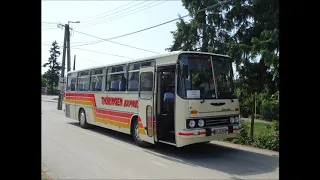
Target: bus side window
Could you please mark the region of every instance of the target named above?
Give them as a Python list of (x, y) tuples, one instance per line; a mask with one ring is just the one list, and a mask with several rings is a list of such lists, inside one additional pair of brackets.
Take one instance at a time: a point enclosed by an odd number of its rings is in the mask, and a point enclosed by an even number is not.
[(102, 89), (102, 85), (103, 73), (103, 69), (98, 69), (96, 70), (92, 70), (91, 75), (91, 91), (101, 91)]
[(126, 79), (130, 79), (128, 81), (128, 91), (138, 91), (139, 83), (139, 74), (140, 64), (138, 63), (134, 63), (136, 64), (129, 64), (128, 74), (128, 78)]
[(75, 84), (76, 86), (76, 79), (74, 76), (71, 80), (71, 91), (75, 91), (76, 90), (75, 86), (76, 88)]
[(107, 73), (107, 77), (106, 90), (109, 91), (126, 91), (127, 77), (126, 79), (127, 74), (126, 69), (127, 66), (125, 65), (119, 65), (121, 66), (109, 67), (108, 66)]
[(77, 90), (80, 91), (89, 91), (90, 79), (89, 71), (83, 71), (85, 72), (80, 72), (78, 77), (78, 81)]
[(140, 74), (140, 93), (139, 93), (141, 98), (146, 99), (151, 99), (152, 97), (153, 81), (153, 73), (151, 72), (144, 72)]
[(71, 91), (71, 82), (72, 78), (69, 74), (67, 77), (67, 91)]
[(69, 74), (67, 78), (67, 91), (75, 91), (76, 79), (77, 78), (71, 75), (73, 74)]

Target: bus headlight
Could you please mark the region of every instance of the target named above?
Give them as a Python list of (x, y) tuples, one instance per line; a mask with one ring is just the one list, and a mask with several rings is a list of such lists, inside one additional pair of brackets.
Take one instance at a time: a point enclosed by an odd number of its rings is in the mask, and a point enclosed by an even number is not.
[(199, 121), (198, 119), (198, 125), (199, 127), (203, 127), (205, 123), (204, 120), (200, 119)]
[(235, 119), (235, 123), (237, 123), (237, 125), (240, 121), (240, 120), (239, 116), (236, 116)]
[(233, 123), (235, 122), (235, 118), (234, 117), (230, 117), (230, 123), (234, 124)]
[(190, 120), (189, 123), (189, 127), (194, 128), (196, 124), (194, 120)]

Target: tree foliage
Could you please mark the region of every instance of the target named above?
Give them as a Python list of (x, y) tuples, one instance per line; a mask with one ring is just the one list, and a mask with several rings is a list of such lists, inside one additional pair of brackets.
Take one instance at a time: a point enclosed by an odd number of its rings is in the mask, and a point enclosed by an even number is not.
[[(171, 32), (173, 36), (173, 44), (166, 50), (170, 51), (183, 50), (188, 50), (226, 54), (232, 57), (233, 61), (236, 65), (236, 70), (240, 76), (234, 81), (238, 92), (242, 92), (244, 96), (240, 101), (241, 110), (246, 110), (248, 114), (252, 114), (252, 95), (258, 93), (258, 113), (261, 109), (265, 112), (275, 112), (274, 107), (278, 108), (277, 101), (269, 102), (270, 97), (279, 90), (279, 0), (235, 0), (226, 2), (215, 0), (182, 0), (183, 6), (188, 10), (191, 15), (191, 20), (187, 22), (181, 18), (176, 24), (178, 29)], [(260, 108), (264, 103), (264, 108)], [(274, 114), (272, 118), (278, 116)], [(208, 10), (200, 11), (205, 8)]]
[(47, 63), (43, 64), (43, 67), (48, 67), (49, 69), (45, 72), (43, 76), (46, 80), (47, 85), (48, 83), (49, 93), (57, 93), (54, 91), (56, 91), (59, 80), (61, 67), (61, 64), (57, 61), (60, 54), (58, 43), (55, 41), (54, 41), (49, 51), (50, 52), (50, 56)]

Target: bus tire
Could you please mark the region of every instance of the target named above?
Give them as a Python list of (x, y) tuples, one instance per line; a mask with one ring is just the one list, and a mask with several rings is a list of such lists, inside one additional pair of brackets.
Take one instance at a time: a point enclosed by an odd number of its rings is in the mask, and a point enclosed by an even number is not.
[(200, 143), (201, 144), (208, 144), (212, 141), (208, 141)]
[(80, 127), (85, 128), (83, 129), (88, 129), (89, 128), (89, 124), (87, 123), (85, 110), (81, 108), (79, 112), (79, 118), (78, 116), (79, 120), (79, 123)]
[(140, 134), (139, 136), (139, 128), (137, 119), (134, 119), (132, 126), (132, 135), (136, 144), (141, 147), (148, 148), (146, 147), (151, 147), (151, 144), (147, 143), (148, 142), (143, 141), (139, 138)]

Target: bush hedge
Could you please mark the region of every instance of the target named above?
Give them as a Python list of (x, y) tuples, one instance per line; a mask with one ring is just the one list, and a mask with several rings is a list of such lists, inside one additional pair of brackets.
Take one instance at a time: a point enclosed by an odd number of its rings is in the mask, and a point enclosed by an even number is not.
[(266, 149), (274, 150), (275, 151), (279, 151), (279, 122), (277, 121), (273, 121), (271, 125), (267, 124), (266, 123), (266, 127), (263, 132), (257, 133), (256, 132), (252, 140), (249, 136), (250, 128), (250, 127), (248, 122), (242, 121), (241, 122), (241, 126), (242, 128), (239, 133), (237, 137), (232, 140), (233, 143), (246, 145), (250, 145), (261, 148)]

